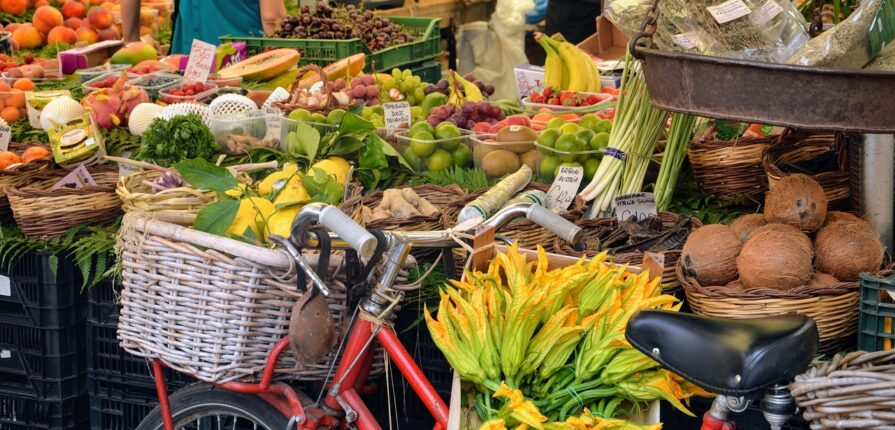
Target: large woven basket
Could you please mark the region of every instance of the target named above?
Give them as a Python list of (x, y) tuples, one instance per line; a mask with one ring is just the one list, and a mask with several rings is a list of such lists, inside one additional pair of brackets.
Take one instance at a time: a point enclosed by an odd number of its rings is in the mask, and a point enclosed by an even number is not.
[[(292, 306), (300, 295), (297, 290), (294, 264), (285, 252), (256, 246), (152, 219), (144, 214), (133, 212), (124, 216), (118, 244), (122, 273), (121, 309), (118, 332), (122, 347), (130, 353), (142, 357), (162, 360), (167, 366), (207, 382), (220, 383), (235, 380), (253, 380), (262, 369), (273, 346), (287, 335)], [(278, 363), (276, 371), (280, 378), (318, 382), (326, 378), (336, 357), (333, 351), (317, 365), (300, 367), (288, 348)], [(340, 267), (334, 279), (326, 281), (334, 293), (326, 300), (341, 337), (353, 311), (348, 306), (344, 266)], [(331, 269), (341, 266), (342, 258), (335, 254), (330, 262)], [(375, 360), (373, 375), (383, 371), (382, 360)], [(307, 255), (310, 264), (316, 264), (315, 255)]]
[(777, 136), (770, 136), (763, 138), (747, 138), (724, 141), (717, 140), (701, 141), (692, 142), (688, 151), (688, 158), (691, 164), (696, 182), (703, 193), (724, 199), (728, 199), (741, 195), (762, 195), (768, 188), (766, 176), (762, 164), (762, 153), (776, 140)]
[(781, 170), (783, 166), (811, 160), (835, 150), (837, 157), (837, 169), (812, 175), (810, 176), (819, 182), (826, 194), (829, 207), (841, 209), (847, 207), (849, 196), (849, 177), (847, 157), (844, 142), (844, 134), (831, 132), (806, 132), (790, 129), (786, 129), (771, 146), (766, 149), (762, 157), (763, 166), (770, 186), (789, 174)]
[(794, 312), (810, 317), (816, 322), (820, 337), (819, 351), (823, 353), (835, 352), (853, 345), (858, 325), (859, 287), (858, 282), (844, 282), (822, 287), (803, 286), (787, 291), (768, 289), (750, 289), (735, 291), (723, 286), (703, 286), (690, 274), (686, 272), (680, 259), (677, 265), (677, 276), (683, 287), (688, 302), (694, 313), (717, 317), (743, 319), (780, 315)]
[(192, 226), (198, 213), (207, 205), (217, 200), (217, 193), (205, 190), (199, 190), (189, 187), (181, 187), (155, 192), (144, 182), (151, 182), (165, 173), (151, 169), (129, 175), (120, 179), (116, 188), (116, 192), (122, 203), (122, 207), (125, 212), (141, 212), (149, 214), (158, 220), (186, 226)]
[[(662, 277), (662, 284), (666, 292), (678, 289), (681, 285), (676, 276), (676, 265), (681, 253), (680, 249), (661, 252), (664, 258), (664, 269)], [(588, 220), (580, 219), (574, 223), (583, 229), (582, 240), (586, 243), (593, 241), (601, 228), (608, 227), (613, 228), (618, 226), (617, 218), (597, 218)], [(558, 254), (576, 257), (591, 257), (600, 253), (595, 250), (578, 251), (573, 245), (558, 237), (554, 237), (553, 252)], [(611, 255), (613, 261), (618, 264), (640, 265), (644, 259), (641, 251)], [(687, 216), (668, 212), (660, 212), (658, 215), (664, 227), (669, 228), (673, 226), (679, 221), (681, 216)], [(702, 222), (691, 216), (694, 229), (702, 226)]]
[(47, 170), (26, 186), (18, 187), (12, 186), (5, 189), (16, 221), (20, 229), (27, 237), (46, 238), (59, 235), (78, 225), (85, 224), (103, 225), (110, 224), (121, 214), (121, 202), (114, 192), (118, 178), (118, 168), (104, 166), (91, 166), (90, 172), (96, 184), (78, 188), (61, 188), (50, 192), (49, 188), (70, 172)]
[[(37, 160), (11, 168), (0, 170), (0, 224), (11, 224), (13, 221), (13, 216), (9, 202), (5, 189), (8, 187), (21, 187), (26, 185), (37, 177), (42, 172), (52, 167), (54, 162), (50, 159)], [(32, 146), (39, 146), (43, 147), (49, 151), (51, 149), (39, 141), (30, 141), (32, 142), (20, 143), (14, 142), (9, 144), (8, 150), (12, 151), (18, 154)]]
[(895, 404), (895, 350), (874, 352), (857, 351), (844, 354), (837, 354), (829, 361), (816, 360), (807, 372), (796, 377), (789, 388), (797, 403), (803, 411), (803, 418), (810, 423), (811, 429), (895, 429), (895, 416), (892, 412)]
[[(379, 205), (383, 197), (383, 192), (379, 191), (363, 197), (361, 204), (354, 207), (353, 219), (368, 228), (382, 230), (419, 231), (427, 231), (442, 229), (441, 212), (431, 216), (415, 216), (404, 219), (389, 218), (365, 223), (362, 214), (362, 206), (372, 209)], [(467, 194), (463, 189), (456, 185), (443, 186), (427, 184), (410, 188), (421, 197), (425, 199), (440, 209), (446, 208), (456, 202), (465, 198)]]

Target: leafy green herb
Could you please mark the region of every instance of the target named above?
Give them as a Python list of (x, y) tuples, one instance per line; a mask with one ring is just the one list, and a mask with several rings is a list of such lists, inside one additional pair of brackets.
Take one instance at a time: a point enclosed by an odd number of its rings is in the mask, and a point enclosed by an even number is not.
[(114, 156), (120, 156), (127, 152), (133, 153), (139, 149), (140, 143), (140, 137), (132, 135), (127, 128), (117, 127), (107, 130), (103, 130), (104, 145), (107, 153)]
[(140, 148), (136, 156), (137, 159), (167, 167), (183, 160), (199, 158), (210, 159), (217, 153), (218, 143), (200, 116), (193, 114), (182, 116), (177, 116), (169, 120), (159, 119), (154, 120), (142, 136)]
[(695, 217), (705, 224), (720, 223), (729, 224), (738, 217), (745, 214), (758, 212), (759, 203), (745, 196), (735, 198), (731, 200), (722, 200), (718, 198), (701, 194), (690, 170), (681, 171), (678, 185), (668, 210), (675, 213), (684, 213)]
[(491, 180), (485, 175), (483, 171), (475, 168), (467, 169), (456, 167), (452, 167), (442, 171), (430, 171), (411, 179), (410, 184), (414, 186), (425, 184), (431, 184), (445, 186), (455, 184), (469, 192), (489, 187), (499, 181), (498, 179)]
[(36, 129), (32, 127), (27, 119), (23, 119), (10, 124), (11, 130), (11, 142), (20, 142), (39, 141), (48, 144), (49, 142), (49, 137), (47, 133), (40, 129)]

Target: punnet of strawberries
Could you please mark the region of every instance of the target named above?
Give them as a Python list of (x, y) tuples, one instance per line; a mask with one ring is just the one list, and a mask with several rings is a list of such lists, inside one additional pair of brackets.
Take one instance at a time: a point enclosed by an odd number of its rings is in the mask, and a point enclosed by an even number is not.
[(599, 103), (605, 101), (612, 96), (612, 93), (604, 91), (602, 94), (584, 93), (569, 91), (557, 90), (552, 87), (548, 87), (540, 92), (534, 92), (529, 96), (529, 101), (533, 103), (572, 107), (582, 107), (591, 106)]
[(214, 87), (206, 85), (200, 82), (195, 82), (197, 83), (185, 84), (179, 87), (170, 89), (166, 91), (169, 95), (176, 96), (190, 96), (197, 95), (204, 92), (214, 88)]

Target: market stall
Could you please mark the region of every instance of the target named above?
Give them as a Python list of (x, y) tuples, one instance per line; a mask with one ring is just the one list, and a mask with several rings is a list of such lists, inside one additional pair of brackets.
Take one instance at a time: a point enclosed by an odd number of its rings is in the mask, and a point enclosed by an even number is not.
[(533, 33), (547, 60), (543, 68), (519, 63), (513, 73), (494, 78), (443, 68), (445, 36), (466, 19), (488, 19), (495, 2), (407, 1), (403, 7), (375, 11), (335, 4), (287, 4), (288, 17), (262, 35), (223, 34), (214, 44), (195, 40), (189, 54), (166, 55), (171, 37), (171, 2), (143, 1), (139, 42), (122, 42), (124, 7), (116, 2), (0, 2), (0, 283), (0, 429), (302, 428), (577, 429), (726, 428), (889, 428), (895, 286), (891, 273), (895, 124), (891, 119), (891, 32), (895, 11), (884, 1), (825, 5), (821, 2), (608, 0), (590, 38), (577, 46), (558, 34)]

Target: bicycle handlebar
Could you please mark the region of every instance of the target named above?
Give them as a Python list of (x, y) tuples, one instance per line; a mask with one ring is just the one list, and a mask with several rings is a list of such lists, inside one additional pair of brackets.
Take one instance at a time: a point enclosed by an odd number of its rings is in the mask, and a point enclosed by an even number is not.
[(297, 243), (302, 243), (307, 230), (312, 224), (318, 222), (334, 233), (356, 251), (364, 259), (370, 258), (373, 254), (379, 241), (370, 233), (345, 214), (337, 207), (320, 203), (311, 203), (302, 208), (293, 223), (293, 240)]
[(578, 242), (582, 229), (574, 224), (542, 206), (532, 204), (528, 209), (526, 215), (527, 219), (549, 230), (566, 241), (573, 244)]

